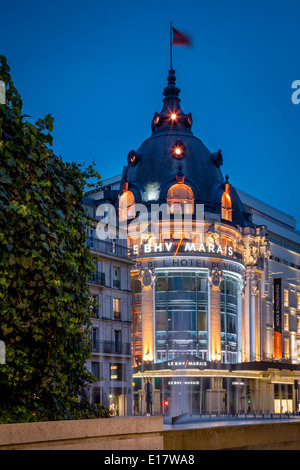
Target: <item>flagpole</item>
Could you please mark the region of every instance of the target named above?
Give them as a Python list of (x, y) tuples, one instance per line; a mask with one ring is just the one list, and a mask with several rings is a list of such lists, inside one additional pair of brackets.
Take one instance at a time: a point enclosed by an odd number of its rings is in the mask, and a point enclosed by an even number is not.
[(172, 22), (170, 22), (170, 70), (172, 70)]

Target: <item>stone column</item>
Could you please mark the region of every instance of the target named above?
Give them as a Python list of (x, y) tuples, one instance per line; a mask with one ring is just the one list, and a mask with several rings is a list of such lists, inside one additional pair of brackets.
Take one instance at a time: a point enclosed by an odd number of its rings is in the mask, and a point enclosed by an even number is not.
[(257, 348), (256, 350), (257, 342), (257, 305), (258, 287), (258, 283), (257, 278), (255, 272), (252, 271), (250, 281), (250, 290), (251, 294), (250, 301), (250, 360), (253, 361), (257, 360)]
[(244, 294), (244, 280), (243, 278), (239, 278), (238, 282), (237, 295), (237, 312), (238, 322), (237, 329), (238, 327), (237, 335), (238, 333), (237, 349), (238, 347), (237, 359), (238, 363), (243, 361), (243, 353), (242, 355), (243, 347), (243, 336), (242, 331), (243, 333), (242, 322), (242, 298)]
[(243, 361), (250, 361), (250, 275), (249, 268), (246, 268), (245, 279), (245, 293), (243, 305), (243, 349), (242, 347), (243, 353)]
[(141, 271), (139, 277), (141, 281), (142, 285), (141, 301), (142, 311), (142, 357), (143, 361), (154, 361), (154, 303), (153, 299), (154, 285), (154, 277), (152, 271), (146, 268), (146, 269)]

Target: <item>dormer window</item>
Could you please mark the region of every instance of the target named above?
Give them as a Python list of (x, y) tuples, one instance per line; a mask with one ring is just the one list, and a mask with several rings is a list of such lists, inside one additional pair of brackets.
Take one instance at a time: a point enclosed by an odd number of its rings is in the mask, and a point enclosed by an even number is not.
[(119, 216), (121, 220), (125, 220), (134, 218), (135, 216), (135, 201), (134, 194), (130, 191), (125, 191), (121, 196), (119, 200)]

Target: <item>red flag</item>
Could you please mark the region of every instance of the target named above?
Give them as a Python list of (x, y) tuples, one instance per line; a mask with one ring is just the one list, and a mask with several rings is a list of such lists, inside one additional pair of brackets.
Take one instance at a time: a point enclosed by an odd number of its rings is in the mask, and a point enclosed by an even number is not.
[(191, 47), (192, 45), (192, 41), (190, 37), (186, 34), (179, 31), (172, 27), (173, 32), (173, 36), (172, 45), (176, 45), (180, 46)]

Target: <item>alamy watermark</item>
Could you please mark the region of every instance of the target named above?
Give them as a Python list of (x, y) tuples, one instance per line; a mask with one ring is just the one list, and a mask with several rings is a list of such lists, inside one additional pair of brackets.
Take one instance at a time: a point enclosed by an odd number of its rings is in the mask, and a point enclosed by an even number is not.
[(296, 105), (300, 103), (300, 80), (294, 80), (291, 87), (293, 89), (295, 89), (295, 91), (293, 92), (291, 97), (292, 103)]
[(0, 104), (6, 104), (6, 89), (5, 84), (1, 79), (0, 81)]
[(195, 204), (195, 208), (192, 212), (190, 204), (182, 209), (181, 204), (175, 204), (171, 206), (165, 203), (161, 204), (151, 204), (149, 208), (143, 204), (137, 203), (129, 207), (126, 206), (116, 209), (112, 204), (106, 203), (99, 205), (96, 211), (96, 217), (98, 220), (96, 231), (97, 237), (102, 240), (113, 239), (117, 237), (120, 239), (126, 239), (130, 238), (134, 240), (145, 235), (152, 237), (154, 239), (158, 239), (163, 232), (164, 239), (176, 238), (177, 239), (204, 236), (204, 204)]
[(134, 204), (128, 208), (116, 209), (112, 204), (104, 203), (97, 207), (96, 216), (98, 222), (96, 228), (96, 237), (101, 240), (127, 239), (129, 251), (133, 256), (137, 255), (155, 253), (165, 253), (177, 255), (178, 251), (191, 253), (195, 252), (229, 256), (234, 256), (234, 251), (231, 243), (220, 243), (220, 237), (214, 226), (214, 220), (208, 222), (208, 228), (205, 233), (204, 212), (204, 204), (196, 204), (193, 211), (191, 206), (178, 204), (153, 204), (148, 207), (142, 204)]

